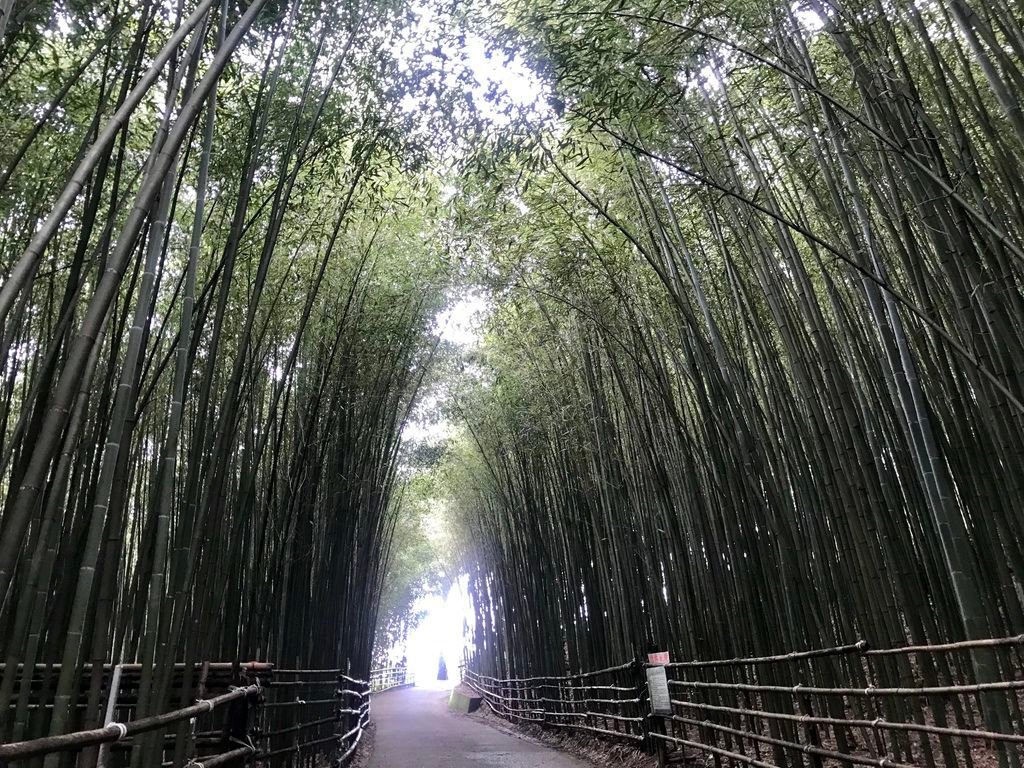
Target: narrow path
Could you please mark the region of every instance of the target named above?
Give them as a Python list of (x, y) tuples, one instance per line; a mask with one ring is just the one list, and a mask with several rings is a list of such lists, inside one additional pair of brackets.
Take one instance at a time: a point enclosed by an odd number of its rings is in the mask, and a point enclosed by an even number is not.
[(372, 698), (372, 715), (376, 725), (376, 734), (369, 768), (473, 768), (480, 766), (507, 768), (585, 768), (588, 764), (547, 747), (503, 733), (472, 716), (451, 713), (447, 708), (447, 692), (412, 688), (390, 691)]

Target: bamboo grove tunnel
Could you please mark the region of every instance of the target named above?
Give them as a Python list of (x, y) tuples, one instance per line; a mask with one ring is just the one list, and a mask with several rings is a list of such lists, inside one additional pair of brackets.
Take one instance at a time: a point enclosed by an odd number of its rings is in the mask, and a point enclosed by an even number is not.
[[(42, 766), (387, 765), (391, 725), (420, 694), (387, 692), (373, 740), (374, 696), (410, 683), (417, 653), (483, 700), (483, 717), (563, 747), (585, 743), (620, 765), (1020, 767), (1024, 750), (1024, 7), (1012, 0), (340, 0), (0, 0), (0, 764)], [(468, 725), (437, 710), (422, 745)]]

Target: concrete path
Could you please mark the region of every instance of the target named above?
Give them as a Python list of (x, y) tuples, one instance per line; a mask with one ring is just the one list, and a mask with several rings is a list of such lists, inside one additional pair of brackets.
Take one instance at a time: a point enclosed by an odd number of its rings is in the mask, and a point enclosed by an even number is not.
[(374, 696), (371, 704), (376, 733), (369, 768), (474, 768), (478, 766), (490, 768), (585, 768), (588, 764), (558, 751), (502, 732), (479, 720), (477, 716), (451, 713), (447, 708), (448, 691), (410, 689), (399, 689)]

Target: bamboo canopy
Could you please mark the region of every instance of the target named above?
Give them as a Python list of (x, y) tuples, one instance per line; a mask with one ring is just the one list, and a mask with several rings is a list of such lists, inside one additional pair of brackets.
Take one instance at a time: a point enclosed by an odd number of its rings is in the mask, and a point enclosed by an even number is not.
[[(956, 713), (933, 707), (931, 728), (1018, 734), (1024, 617), (1024, 113), (1024, 15), (1011, 0), (696, 0), (689, 2), (302, 0), (0, 0), (0, 319), (0, 738), (9, 742), (101, 729), (112, 669), (131, 663), (138, 719), (188, 708), (206, 662), (323, 671), (369, 679), (374, 639), (407, 624), (424, 557), (400, 522), (438, 497), (452, 531), (446, 567), (466, 573), (475, 611), (473, 666), (487, 684), (625, 670), (651, 646), (673, 651), (676, 689), (734, 719), (785, 696), (774, 662), (815, 665), (816, 717), (842, 719), (823, 691), (867, 689), (867, 664), (884, 690), (969, 691), (975, 703)], [(476, 343), (456, 344), (438, 322), (467, 293), (481, 296), (487, 318)], [(406, 430), (420, 403), (452, 427), (441, 450), (416, 450)], [(158, 732), (131, 742), (132, 768), (170, 756)], [(924, 711), (893, 694), (875, 719), (913, 723)], [(785, 718), (759, 744), (793, 743)], [(715, 758), (738, 759), (727, 730)], [(904, 647), (955, 648), (914, 656)]]
[[(5, 147), (0, 154), (0, 496), (0, 742), (16, 742), (101, 729), (114, 669), (132, 678), (121, 699), (137, 722), (188, 709), (223, 668), (236, 677), (253, 659), (285, 667), (330, 668), (367, 680), (379, 598), (397, 512), (395, 493), (399, 437), (433, 352), (428, 326), (442, 299), (445, 265), (425, 228), (432, 203), (369, 77), (387, 44), (369, 31), (396, 25), (389, 4), (320, 8), (301, 3), (153, 2), (85, 4), (0, 4), (0, 81)], [(143, 729), (131, 742), (131, 765), (149, 765), (186, 754), (187, 717), (176, 720), (177, 742)], [(86, 739), (77, 761), (95, 765), (98, 739)]]

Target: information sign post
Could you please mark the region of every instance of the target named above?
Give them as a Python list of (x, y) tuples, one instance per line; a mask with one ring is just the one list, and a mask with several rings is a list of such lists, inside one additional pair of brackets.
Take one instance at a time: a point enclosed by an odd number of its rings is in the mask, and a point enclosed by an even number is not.
[[(648, 664), (645, 669), (648, 696), (651, 712), (648, 729), (648, 733), (665, 734), (665, 723), (662, 718), (672, 714), (670, 693), (665, 665), (670, 661), (669, 653), (665, 651), (658, 651), (657, 646), (652, 643), (648, 650), (647, 658)], [(648, 737), (649, 749), (653, 748), (657, 755), (659, 767), (667, 765), (666, 743), (662, 740)]]
[(648, 691), (652, 714), (664, 716), (672, 714), (671, 703), (666, 671), (664, 666), (656, 666), (646, 668)]

